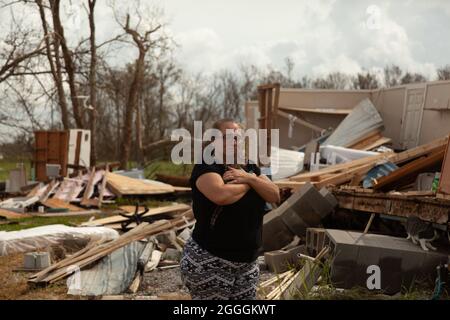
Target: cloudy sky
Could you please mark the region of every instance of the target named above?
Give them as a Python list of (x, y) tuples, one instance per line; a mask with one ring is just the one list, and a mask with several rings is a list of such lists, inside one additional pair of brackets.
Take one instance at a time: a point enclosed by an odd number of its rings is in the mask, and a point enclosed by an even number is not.
[(302, 74), (314, 75), (326, 73), (331, 71), (356, 72), (363, 68), (370, 69), (382, 67), (387, 64), (397, 64), (407, 70), (420, 72), (434, 77), (435, 68), (450, 63), (450, 1), (424, 0), (369, 1), (343, 0), (306, 1), (296, 0), (269, 1), (265, 0), (230, 0), (226, 1), (210, 0), (166, 0), (162, 2), (172, 31), (181, 47), (178, 57), (190, 70), (214, 70), (244, 62), (260, 65), (270, 64), (277, 68), (283, 68), (285, 58), (289, 57), (295, 62), (295, 71)]
[[(450, 63), (450, 1), (446, 0), (397, 0), (393, 1), (339, 0), (220, 0), (141, 0), (143, 4), (157, 3), (163, 8), (169, 29), (180, 46), (176, 52), (176, 57), (189, 70), (195, 72), (210, 72), (247, 63), (263, 66), (270, 65), (277, 69), (285, 68), (285, 58), (289, 56), (295, 64), (295, 75), (318, 75), (334, 71), (354, 73), (364, 69), (376, 70), (388, 64), (396, 64), (409, 71), (420, 72), (433, 78), (436, 68)], [(99, 41), (109, 38), (120, 30), (113, 18), (108, 3), (113, 0), (99, 0), (97, 11), (97, 29)], [(136, 54), (132, 51), (123, 51), (115, 58), (119, 61), (128, 61)], [(116, 0), (116, 6), (125, 6), (133, 1)], [(80, 0), (66, 0), (74, 6)], [(81, 36), (84, 32), (73, 32), (72, 36)], [(64, 22), (70, 31), (70, 20)], [(28, 20), (32, 21), (31, 15), (25, 13)], [(3, 11), (1, 16), (7, 16), (9, 12)]]

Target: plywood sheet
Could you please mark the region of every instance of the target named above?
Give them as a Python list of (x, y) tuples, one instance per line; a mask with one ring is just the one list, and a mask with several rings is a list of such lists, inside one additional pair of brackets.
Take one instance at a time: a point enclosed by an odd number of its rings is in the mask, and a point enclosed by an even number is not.
[(176, 190), (171, 186), (163, 183), (153, 184), (148, 183), (143, 180), (135, 179), (113, 173), (109, 172), (106, 174), (107, 178), (107, 184), (110, 189), (118, 196), (129, 195), (146, 195), (157, 194), (172, 193)]
[(56, 198), (51, 198), (41, 203), (44, 205), (50, 208), (58, 209), (59, 208), (67, 209), (70, 211), (81, 211), (82, 209), (76, 206), (69, 203)]

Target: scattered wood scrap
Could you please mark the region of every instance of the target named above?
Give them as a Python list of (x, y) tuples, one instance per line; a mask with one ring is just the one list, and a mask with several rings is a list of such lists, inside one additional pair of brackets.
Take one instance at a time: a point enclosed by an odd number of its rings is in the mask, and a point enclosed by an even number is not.
[(56, 198), (51, 198), (44, 201), (42, 203), (43, 205), (50, 208), (55, 209), (67, 209), (67, 210), (72, 212), (83, 211), (83, 209), (77, 206), (73, 205), (69, 203)]
[(379, 190), (389, 190), (396, 186), (400, 186), (414, 181), (419, 173), (438, 164), (443, 160), (444, 156), (444, 149), (436, 151), (427, 156), (422, 157), (406, 164), (398, 169), (393, 171), (389, 175), (382, 177), (375, 181), (372, 189)]
[(147, 183), (143, 180), (135, 179), (109, 172), (106, 175), (108, 187), (118, 196), (133, 195), (149, 195), (171, 193), (176, 192), (173, 186), (164, 183), (152, 184)]
[(437, 197), (429, 197), (422, 195), (398, 192), (388, 193), (377, 192), (371, 193), (339, 188), (333, 188), (333, 194), (337, 199), (340, 208), (365, 212), (382, 214), (394, 216), (407, 217), (411, 215), (416, 216), (423, 220), (445, 225), (449, 220), (450, 206), (450, 200), (440, 199)]
[[(109, 217), (94, 220), (82, 223), (82, 226), (107, 226), (116, 228), (121, 223), (131, 219), (134, 213), (134, 209), (133, 211), (127, 213), (123, 215), (117, 215)], [(148, 209), (150, 210), (142, 216), (143, 218), (157, 215), (165, 214), (173, 216), (179, 215), (184, 212), (190, 210), (190, 206), (185, 204), (176, 204), (167, 206)]]
[[(448, 136), (446, 136), (426, 144), (399, 153), (389, 152), (366, 157), (348, 162), (334, 165), (315, 171), (302, 173), (292, 177), (276, 182), (281, 187), (287, 187), (297, 189), (301, 187), (304, 183), (309, 182), (315, 185), (319, 188), (330, 185), (338, 186), (353, 181), (357, 181), (356, 185), (360, 183), (361, 179), (370, 169), (379, 164), (388, 161), (398, 165), (417, 160), (420, 164), (425, 163), (425, 167), (431, 163), (437, 164), (443, 157), (443, 151), (448, 142)], [(428, 160), (421, 160), (420, 157), (424, 157)]]
[(0, 209), (0, 217), (7, 219), (18, 219), (30, 217), (30, 215), (26, 214), (17, 213), (15, 212), (3, 209)]
[(445, 195), (450, 196), (450, 139), (447, 145), (445, 155), (442, 166), (438, 191), (441, 194)]
[(72, 256), (65, 259), (33, 275), (29, 278), (29, 282), (37, 284), (50, 284), (60, 280), (74, 273), (76, 269), (70, 267), (75, 265), (81, 269), (96, 262), (118, 249), (134, 241), (136, 241), (169, 231), (183, 229), (193, 221), (193, 215), (191, 210), (180, 216), (170, 220), (159, 220), (150, 224), (146, 223), (142, 223), (130, 231), (125, 233), (116, 239), (105, 243), (93, 243)]

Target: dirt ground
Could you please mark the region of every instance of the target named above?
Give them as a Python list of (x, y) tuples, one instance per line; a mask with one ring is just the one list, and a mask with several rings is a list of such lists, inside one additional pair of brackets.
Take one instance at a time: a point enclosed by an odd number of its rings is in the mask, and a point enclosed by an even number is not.
[[(23, 265), (23, 254), (16, 254), (14, 255), (0, 257), (0, 300), (44, 300), (89, 299), (85, 297), (66, 295), (67, 290), (65, 282), (61, 281), (56, 284), (45, 287), (28, 286), (27, 277), (33, 273), (15, 271)], [(179, 267), (165, 270), (156, 270), (145, 274), (144, 279), (137, 294), (133, 295), (123, 295), (119, 297), (103, 297), (106, 299), (136, 299), (140, 300), (167, 299), (188, 300), (190, 296), (187, 289), (183, 284), (181, 280)], [(266, 271), (262, 271), (260, 281), (266, 281), (272, 274)]]

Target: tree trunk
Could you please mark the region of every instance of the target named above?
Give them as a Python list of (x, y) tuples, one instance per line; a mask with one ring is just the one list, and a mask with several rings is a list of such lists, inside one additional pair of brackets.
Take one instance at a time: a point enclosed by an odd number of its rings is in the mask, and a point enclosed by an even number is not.
[[(38, 5), (41, 21), (44, 33), (47, 59), (48, 59), (51, 72), (57, 91), (59, 105), (61, 113), (61, 119), (63, 126), (66, 130), (70, 128), (70, 123), (69, 118), (68, 107), (63, 86), (61, 66), (59, 59), (59, 50), (60, 42), (59, 37), (55, 37), (54, 41), (52, 45), (50, 44), (48, 27), (42, 0), (36, 0), (36, 4)], [(52, 57), (52, 47), (53, 45), (53, 53), (55, 58)]]
[(61, 22), (60, 17), (60, 0), (50, 0), (54, 29), (55, 32), (60, 41), (63, 57), (65, 64), (65, 68), (68, 76), (68, 80), (70, 91), (71, 100), (72, 104), (74, 117), (77, 128), (84, 128), (82, 114), (79, 104), (77, 89), (75, 81), (75, 68), (72, 57), (72, 54), (68, 48), (64, 33), (64, 29)]
[(97, 159), (96, 143), (97, 117), (98, 112), (97, 107), (97, 83), (96, 79), (97, 59), (96, 45), (95, 24), (95, 17), (94, 13), (96, 2), (96, 0), (89, 0), (89, 15), (90, 37), (90, 46), (91, 54), (90, 69), (89, 78), (90, 100), (90, 104), (93, 109), (91, 111), (90, 125), (91, 135), (91, 166), (95, 166)]
[(145, 55), (145, 50), (140, 49), (138, 59), (136, 60), (133, 80), (131, 84), (129, 92), (125, 109), (125, 116), (123, 128), (122, 133), (122, 144), (120, 162), (120, 166), (123, 170), (127, 169), (130, 155), (132, 138), (132, 123), (134, 112), (137, 108), (138, 98), (142, 81), (142, 76), (144, 71)]

